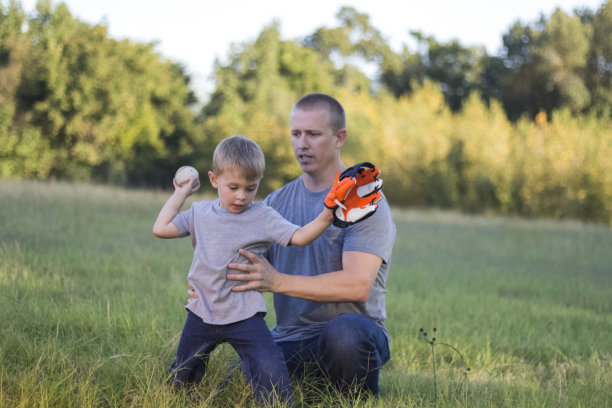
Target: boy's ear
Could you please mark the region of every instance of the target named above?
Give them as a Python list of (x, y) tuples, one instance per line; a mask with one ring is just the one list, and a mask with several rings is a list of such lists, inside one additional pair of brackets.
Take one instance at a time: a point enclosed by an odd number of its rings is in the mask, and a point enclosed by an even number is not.
[(208, 176), (211, 184), (213, 188), (217, 189), (218, 187), (218, 186), (215, 173), (211, 171), (208, 171)]

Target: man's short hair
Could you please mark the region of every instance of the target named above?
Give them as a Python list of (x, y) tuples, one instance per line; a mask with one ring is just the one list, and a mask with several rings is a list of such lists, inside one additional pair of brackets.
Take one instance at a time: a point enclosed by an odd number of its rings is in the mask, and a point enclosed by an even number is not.
[(243, 136), (237, 135), (223, 139), (215, 149), (213, 156), (213, 172), (218, 176), (225, 171), (230, 170), (239, 170), (247, 180), (258, 180), (263, 177), (265, 169), (265, 158), (263, 152), (257, 143)]
[(329, 115), (330, 128), (335, 132), (341, 129), (346, 129), (346, 118), (344, 109), (340, 103), (336, 99), (329, 95), (322, 93), (311, 93), (304, 96), (297, 101), (292, 109), (292, 113), (298, 110), (310, 111), (316, 109), (324, 109), (328, 111)]

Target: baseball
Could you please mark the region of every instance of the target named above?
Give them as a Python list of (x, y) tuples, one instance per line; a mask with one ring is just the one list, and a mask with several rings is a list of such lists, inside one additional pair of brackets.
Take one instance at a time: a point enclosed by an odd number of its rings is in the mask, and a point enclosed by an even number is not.
[(190, 166), (181, 166), (177, 171), (175, 175), (176, 182), (180, 186), (187, 182), (191, 176), (194, 180), (194, 182), (198, 180), (199, 176), (198, 171), (194, 167)]

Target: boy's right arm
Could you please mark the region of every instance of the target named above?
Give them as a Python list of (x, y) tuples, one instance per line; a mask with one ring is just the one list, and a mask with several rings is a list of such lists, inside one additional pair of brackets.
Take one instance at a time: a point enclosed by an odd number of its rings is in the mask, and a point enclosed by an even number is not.
[(153, 227), (153, 234), (160, 238), (177, 238), (181, 235), (172, 221), (179, 212), (187, 197), (199, 189), (200, 185), (199, 180), (195, 181), (191, 178), (189, 181), (181, 186), (177, 185), (175, 179), (174, 181), (175, 191), (165, 204), (161, 210)]

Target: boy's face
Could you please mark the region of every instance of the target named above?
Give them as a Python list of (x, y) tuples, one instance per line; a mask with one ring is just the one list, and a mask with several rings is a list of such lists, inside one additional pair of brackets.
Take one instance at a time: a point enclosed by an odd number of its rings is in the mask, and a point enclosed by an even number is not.
[(209, 170), (208, 175), (212, 186), (217, 189), (221, 207), (226, 208), (233, 213), (239, 213), (246, 209), (255, 197), (261, 179), (253, 180), (247, 180), (241, 172), (233, 169), (223, 171), (219, 176)]

